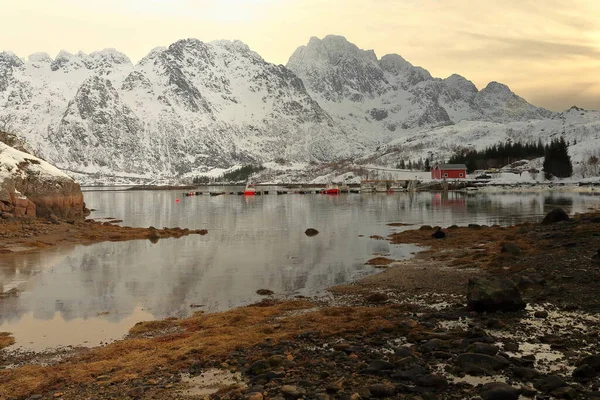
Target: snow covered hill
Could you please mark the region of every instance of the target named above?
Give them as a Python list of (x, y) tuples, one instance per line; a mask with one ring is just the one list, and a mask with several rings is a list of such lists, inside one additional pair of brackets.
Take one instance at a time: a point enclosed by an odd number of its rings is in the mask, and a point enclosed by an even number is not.
[(192, 39), (179, 41), (166, 48), (155, 49), (134, 67), (124, 54), (111, 49), (86, 55), (61, 52), (55, 60), (44, 54), (37, 54), (24, 61), (10, 53), (0, 53), (0, 122), (8, 117), (12, 126), (3, 128), (24, 136), (41, 156), (63, 169), (76, 172), (109, 174), (118, 173), (134, 176), (177, 176), (191, 171), (283, 157), (292, 161), (331, 160), (362, 153), (365, 149), (360, 143), (355, 143), (307, 93), (300, 79), (285, 67), (268, 63), (242, 43), (223, 41), (205, 43)]
[(421, 130), (434, 127), (451, 125), (462, 120), (484, 120), (500, 123), (553, 117), (552, 112), (531, 105), (516, 95), (507, 86), (493, 81), (479, 92), (472, 82), (456, 74), (444, 79), (433, 78), (427, 70), (412, 65), (397, 54), (385, 55), (379, 60), (373, 51), (364, 51), (340, 36), (328, 36), (323, 39), (311, 38), (308, 45), (299, 47), (289, 60), (287, 66), (303, 80), (309, 92), (330, 115), (339, 121), (345, 129), (370, 135), (376, 134), (383, 142), (397, 138), (399, 130)]
[(0, 130), (13, 132), (28, 140), (37, 155), (80, 177), (92, 176), (97, 181), (105, 177), (164, 179), (187, 176), (217, 168), (223, 169), (252, 162), (266, 162), (283, 159), (289, 162), (332, 161), (348, 158), (395, 164), (399, 158), (414, 159), (432, 154), (443, 157), (459, 146), (479, 147), (509, 138), (548, 139), (556, 134), (565, 134), (569, 140), (577, 138), (582, 153), (598, 146), (599, 113), (574, 109), (559, 114), (533, 106), (512, 92), (507, 86), (494, 82), (479, 91), (472, 82), (458, 75), (442, 79), (432, 77), (427, 70), (412, 65), (397, 54), (386, 55), (379, 59), (373, 51), (364, 51), (340, 36), (328, 36), (322, 39), (313, 38), (294, 52), (286, 66), (270, 64), (240, 41), (218, 41), (206, 43), (193, 39), (181, 40), (165, 48), (156, 48), (134, 66), (125, 54), (107, 49), (89, 54), (61, 52), (53, 59), (47, 54), (37, 53), (24, 60), (9, 52), (0, 53)]

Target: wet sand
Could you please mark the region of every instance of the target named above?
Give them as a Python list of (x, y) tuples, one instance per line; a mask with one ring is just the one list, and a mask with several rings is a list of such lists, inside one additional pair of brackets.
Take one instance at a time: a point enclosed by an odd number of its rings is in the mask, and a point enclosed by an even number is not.
[[(37, 365), (35, 356), (23, 359), (20, 367), (0, 370), (0, 398), (27, 398), (32, 395), (69, 399), (92, 398), (154, 398), (158, 399), (205, 398), (204, 387), (218, 388), (220, 399), (307, 398), (466, 398), (487, 394), (484, 383), (502, 382), (525, 397), (535, 394), (560, 398), (588, 398), (598, 395), (600, 368), (584, 356), (595, 354), (600, 328), (600, 299), (596, 295), (600, 274), (600, 264), (595, 257), (599, 246), (600, 214), (578, 215), (573, 221), (550, 225), (526, 224), (508, 228), (475, 226), (446, 229), (446, 239), (433, 239), (431, 227), (394, 234), (387, 239), (394, 243), (413, 243), (429, 248), (413, 259), (389, 264), (382, 272), (354, 283), (333, 288), (331, 298), (289, 300), (270, 297), (258, 304), (215, 314), (196, 313), (192, 318), (145, 322), (132, 327), (129, 338), (101, 347), (65, 355), (47, 365)], [(512, 313), (476, 314), (465, 307), (466, 280), (475, 275), (503, 276), (519, 284), (528, 309)], [(0, 351), (0, 367), (14, 363), (10, 354)], [(198, 376), (217, 376), (227, 374), (220, 384), (218, 377), (198, 385)], [(60, 233), (66, 241), (70, 231)], [(232, 381), (226, 372), (238, 377)], [(85, 240), (93, 240), (81, 232)]]

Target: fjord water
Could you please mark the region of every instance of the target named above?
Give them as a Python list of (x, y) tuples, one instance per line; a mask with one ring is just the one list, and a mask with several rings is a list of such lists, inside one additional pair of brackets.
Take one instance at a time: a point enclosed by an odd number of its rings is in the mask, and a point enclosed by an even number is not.
[[(209, 230), (206, 236), (193, 235), (176, 239), (162, 239), (155, 243), (145, 240), (60, 247), (28, 254), (5, 255), (0, 262), (0, 287), (5, 292), (16, 287), (20, 294), (0, 300), (0, 331), (13, 332), (17, 341), (15, 348), (40, 350), (44, 348), (71, 345), (97, 345), (104, 341), (120, 338), (138, 321), (171, 317), (185, 317), (196, 311), (219, 311), (260, 300), (255, 290), (266, 289), (285, 295), (319, 295), (331, 286), (355, 280), (377, 271), (364, 263), (376, 255), (386, 255), (394, 259), (407, 259), (419, 249), (412, 245), (391, 245), (387, 241), (371, 239), (372, 235), (386, 236), (392, 232), (425, 224), (446, 226), (475, 223), (509, 225), (524, 221), (537, 221), (552, 208), (559, 206), (571, 213), (583, 212), (597, 204), (598, 196), (571, 193), (491, 194), (440, 193), (392, 194), (294, 195), (245, 197), (235, 195), (182, 197), (180, 192), (158, 191), (93, 190), (84, 192), (87, 206), (96, 209), (90, 217), (121, 219), (124, 226), (178, 227)], [(308, 228), (315, 228), (321, 232), (316, 237), (307, 237), (303, 232)], [(414, 226), (397, 228), (386, 225), (393, 222), (400, 222)]]

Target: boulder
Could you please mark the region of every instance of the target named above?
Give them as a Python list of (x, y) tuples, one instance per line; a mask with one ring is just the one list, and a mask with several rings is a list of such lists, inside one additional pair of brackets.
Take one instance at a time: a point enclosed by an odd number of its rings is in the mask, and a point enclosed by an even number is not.
[(10, 212), (19, 217), (33, 217), (38, 216), (47, 217), (53, 214), (63, 219), (74, 219), (79, 220), (83, 219), (85, 206), (80, 186), (71, 178), (50, 164), (36, 157), (8, 146), (0, 142), (0, 201), (2, 205), (2, 211)]
[(483, 373), (486, 374), (506, 368), (510, 365), (509, 361), (502, 357), (476, 353), (463, 353), (458, 356), (456, 360), (456, 364), (463, 372), (474, 374), (479, 374)]
[(446, 233), (442, 231), (440, 227), (437, 227), (437, 228), (433, 234), (432, 235), (433, 238), (438, 239), (442, 239), (446, 237)]
[(310, 237), (315, 236), (319, 234), (319, 231), (313, 228), (309, 228), (305, 230), (305, 235)]
[(515, 311), (524, 309), (526, 305), (522, 300), (520, 291), (512, 281), (508, 279), (495, 277), (491, 278), (475, 277), (469, 279), (467, 291), (467, 306), (469, 310), (480, 312), (511, 311)]
[(505, 383), (499, 382), (494, 382), (483, 385), (480, 392), (482, 400), (517, 400), (519, 397), (519, 391), (511, 386)]
[(555, 390), (566, 386), (564, 379), (556, 375), (552, 375), (541, 378), (534, 383), (535, 388), (543, 392), (548, 393), (555, 391)]
[(559, 208), (557, 208), (548, 213), (542, 221), (541, 224), (544, 225), (553, 224), (564, 221), (569, 221), (570, 219), (568, 215), (563, 209)]
[(500, 249), (502, 253), (506, 253), (517, 256), (521, 254), (521, 250), (519, 246), (512, 242), (505, 242), (501, 244), (501, 248)]

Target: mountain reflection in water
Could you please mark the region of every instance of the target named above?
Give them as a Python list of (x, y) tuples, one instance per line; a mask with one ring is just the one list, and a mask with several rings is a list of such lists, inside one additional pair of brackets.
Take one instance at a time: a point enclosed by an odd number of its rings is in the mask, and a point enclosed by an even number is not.
[[(0, 331), (14, 332), (18, 346), (38, 350), (48, 346), (75, 345), (94, 345), (123, 336), (135, 322), (156, 318), (187, 316), (197, 310), (220, 311), (259, 300), (256, 289), (269, 289), (278, 294), (309, 295), (322, 293), (328, 287), (354, 280), (377, 271), (364, 263), (375, 255), (386, 255), (394, 259), (406, 259), (419, 249), (411, 245), (391, 245), (386, 241), (369, 239), (371, 235), (387, 236), (391, 232), (408, 228), (392, 228), (385, 224), (393, 222), (420, 225), (512, 224), (527, 220), (538, 220), (558, 203), (570, 212), (581, 212), (597, 203), (597, 197), (578, 194), (471, 194), (455, 193), (377, 194), (260, 196), (249, 198), (238, 196), (211, 196), (180, 197), (180, 193), (165, 191), (96, 191), (85, 193), (86, 204), (98, 210), (91, 217), (98, 218), (115, 217), (124, 221), (123, 225), (209, 229), (209, 235), (160, 240), (154, 244), (146, 240), (54, 248), (34, 253), (5, 255), (0, 262), (0, 287), (4, 293), (16, 287), (21, 293), (0, 300)], [(303, 232), (308, 228), (315, 228), (321, 233), (308, 238)]]

